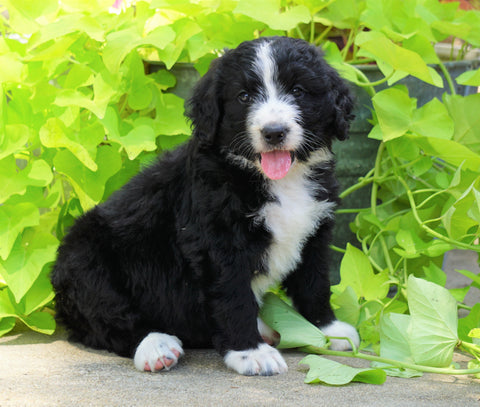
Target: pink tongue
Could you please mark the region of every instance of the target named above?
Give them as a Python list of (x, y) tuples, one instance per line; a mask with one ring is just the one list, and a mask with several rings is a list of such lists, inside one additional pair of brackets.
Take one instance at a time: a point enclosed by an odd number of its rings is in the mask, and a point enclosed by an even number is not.
[(268, 178), (275, 180), (285, 177), (289, 170), (291, 165), (291, 159), (290, 152), (283, 150), (277, 150), (261, 154), (261, 165), (262, 169)]

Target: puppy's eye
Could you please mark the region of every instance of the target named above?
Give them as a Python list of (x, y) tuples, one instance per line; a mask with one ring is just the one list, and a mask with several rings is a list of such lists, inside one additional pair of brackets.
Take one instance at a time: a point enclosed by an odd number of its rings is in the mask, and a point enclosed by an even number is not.
[(237, 100), (242, 103), (244, 104), (248, 104), (251, 100), (251, 96), (245, 91), (241, 91), (237, 96)]
[(303, 87), (296, 85), (298, 86), (294, 86), (291, 91), (292, 95), (296, 97), (300, 97), (304, 95), (305, 93), (305, 91)]

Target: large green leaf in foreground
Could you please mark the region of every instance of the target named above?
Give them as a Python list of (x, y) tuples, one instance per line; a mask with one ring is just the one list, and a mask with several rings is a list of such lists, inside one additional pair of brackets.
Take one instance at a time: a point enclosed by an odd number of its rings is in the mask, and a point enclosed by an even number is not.
[(408, 332), (410, 340), (410, 345), (414, 361), (418, 364), (437, 367), (448, 366), (452, 361), (453, 352), (458, 341), (457, 330), (457, 307), (455, 299), (446, 289), (437, 285), (411, 275), (408, 280), (408, 303), (411, 317), (411, 321)]
[[(278, 348), (292, 348), (310, 346), (321, 348), (326, 347), (326, 341), (325, 337), (321, 331), (295, 311), (294, 309), (272, 293), (267, 293), (264, 298), (263, 306), (260, 312), (260, 316), (267, 325), (279, 332), (281, 336), (281, 340)], [(305, 379), (305, 383), (324, 383), (332, 385), (342, 385), (354, 381), (377, 384), (381, 384), (385, 381), (386, 375), (383, 370), (375, 368), (358, 369), (315, 355), (310, 355), (301, 360), (300, 364), (308, 364), (310, 369)]]
[(273, 329), (280, 333), (281, 341), (277, 348), (293, 348), (312, 345), (318, 347), (325, 347), (326, 343), (325, 337), (319, 329), (309, 322), (291, 307), (272, 293), (267, 293), (263, 300), (263, 306), (260, 312), (260, 316), (265, 323)]
[(343, 385), (354, 381), (375, 384), (383, 384), (386, 379), (386, 374), (382, 369), (368, 368), (355, 368), (315, 355), (308, 355), (300, 361), (300, 364), (308, 364), (310, 367), (305, 379), (305, 383), (323, 383), (331, 385)]

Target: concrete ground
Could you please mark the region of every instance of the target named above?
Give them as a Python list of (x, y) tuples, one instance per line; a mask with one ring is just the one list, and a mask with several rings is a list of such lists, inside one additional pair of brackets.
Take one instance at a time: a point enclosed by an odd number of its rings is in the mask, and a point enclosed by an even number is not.
[[(298, 362), (306, 355), (295, 351), (282, 351), (290, 370), (286, 374), (270, 377), (244, 377), (226, 369), (220, 356), (211, 350), (188, 350), (177, 367), (168, 372), (154, 374), (137, 372), (131, 361), (103, 351), (95, 351), (76, 344), (69, 343), (61, 330), (51, 337), (16, 328), (14, 332), (0, 339), (0, 407), (13, 406), (186, 406), (347, 406), (436, 406), (480, 407), (480, 380), (465, 376), (450, 376), (427, 374), (420, 378), (406, 379), (389, 377), (383, 385), (355, 383), (339, 387), (303, 384), (307, 367), (299, 367)], [(461, 253), (454, 253), (445, 261), (445, 268), (467, 268), (479, 272), (475, 256), (466, 256)], [(456, 273), (449, 272), (449, 286), (460, 286), (468, 283), (468, 279), (464, 280)], [(347, 358), (339, 360), (352, 366), (367, 367), (369, 362)], [(470, 295), (469, 302), (479, 302), (478, 291)], [(464, 367), (466, 358), (460, 354), (454, 358)]]

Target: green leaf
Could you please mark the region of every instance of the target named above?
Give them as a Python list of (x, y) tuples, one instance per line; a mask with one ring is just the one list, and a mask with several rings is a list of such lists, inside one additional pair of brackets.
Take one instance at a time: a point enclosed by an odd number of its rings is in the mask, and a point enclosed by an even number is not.
[(475, 328), (471, 330), (468, 334), (469, 337), (474, 338), (478, 338), (476, 339), (480, 338), (480, 328)]
[(199, 25), (194, 21), (188, 18), (184, 18), (177, 21), (172, 25), (172, 29), (175, 31), (176, 35), (175, 41), (171, 42), (162, 49), (158, 51), (159, 59), (165, 63), (167, 69), (170, 69), (179, 58), (182, 53), (185, 49), (187, 41), (202, 31)]
[(464, 302), (465, 298), (471, 287), (472, 286), (465, 286), (467, 287), (457, 288), (450, 288), (449, 291), (451, 295), (455, 298), (457, 302)]
[(140, 125), (133, 129), (125, 136), (119, 138), (115, 140), (121, 143), (121, 144), (125, 149), (127, 153), (130, 160), (134, 160), (142, 151), (154, 151), (157, 147), (155, 142), (156, 136), (151, 126), (144, 125)]
[[(412, 51), (422, 56), (422, 59), (428, 64), (438, 64), (440, 60), (435, 50), (434, 45), (427, 37), (429, 34), (424, 35), (418, 34), (403, 40), (403, 47)], [(424, 24), (427, 25), (423, 20), (418, 19), (412, 24), (418, 24), (418, 26), (414, 28), (418, 30), (419, 26)], [(428, 26), (427, 28), (428, 32), (429, 30)]]
[[(411, 319), (410, 315), (391, 313), (383, 314), (380, 320), (380, 356), (384, 358), (391, 359), (403, 362), (414, 364), (414, 362), (410, 346), (409, 338), (407, 333)], [(389, 376), (410, 378), (411, 377), (422, 376), (422, 373), (411, 369), (399, 368), (386, 368), (387, 364), (376, 362), (371, 364), (376, 367), (382, 367)]]
[(40, 140), (45, 147), (59, 149), (63, 147), (68, 149), (71, 152), (88, 168), (93, 171), (97, 171), (97, 165), (95, 161), (96, 147), (102, 139), (102, 136), (96, 132), (82, 133), (84, 137), (74, 140), (75, 135), (72, 130), (68, 129), (58, 118), (50, 118), (40, 130)]
[(95, 76), (93, 83), (93, 99), (90, 94), (84, 94), (78, 90), (70, 89), (65, 89), (59, 92), (58, 93), (54, 101), (55, 104), (62, 107), (71, 106), (77, 106), (82, 107), (92, 112), (100, 119), (104, 117), (108, 104), (117, 97), (120, 95), (117, 89), (116, 89), (104, 79), (103, 75), (99, 74)]
[(351, 286), (347, 286), (343, 292), (337, 292), (337, 290), (332, 290), (331, 300), (330, 301), (336, 317), (340, 320), (348, 323), (356, 327), (359, 320), (360, 314), (360, 305), (356, 294), (354, 290)]
[(13, 53), (6, 54), (0, 55), (0, 84), (9, 82), (20, 83), (22, 80), (24, 69), (24, 63), (20, 62), (18, 56)]
[(423, 266), (423, 270), (425, 274), (426, 280), (436, 284), (440, 286), (444, 287), (446, 283), (447, 277), (446, 273), (439, 267), (434, 263), (430, 262), (428, 266)]
[(305, 383), (323, 383), (331, 385), (343, 385), (353, 381), (374, 384), (383, 384), (386, 379), (386, 374), (382, 369), (362, 368), (355, 368), (341, 364), (337, 362), (315, 355), (308, 355), (299, 362), (299, 364), (308, 364), (310, 367), (305, 379)]
[(69, 10), (79, 11), (83, 11), (85, 12), (95, 10), (108, 10), (112, 6), (113, 2), (110, 0), (83, 0), (80, 2), (76, 0), (62, 0), (62, 4), (67, 5)]
[(29, 139), (31, 133), (29, 128), (23, 124), (5, 124), (5, 132), (3, 142), (0, 131), (0, 160), (20, 150), (24, 150)]
[(448, 113), (447, 108), (438, 99), (434, 98), (432, 100), (420, 108), (413, 111), (413, 119), (410, 126), (410, 130), (421, 135), (428, 137), (432, 137), (444, 139), (452, 139), (454, 132), (454, 124)]
[(359, 298), (364, 298), (368, 301), (385, 298), (388, 293), (389, 288), (388, 279), (388, 272), (384, 272), (375, 274), (368, 258), (363, 252), (348, 243), (346, 251), (341, 263), (340, 272), (341, 279), (340, 283), (332, 288), (340, 292), (344, 291), (349, 286), (351, 286)]
[(21, 315), (29, 315), (36, 311), (40, 311), (53, 300), (55, 295), (49, 278), (50, 272), (50, 266), (48, 263), (47, 266), (43, 267), (41, 274), (37, 278), (35, 282), (22, 299), (17, 308), (21, 310)]
[(450, 236), (457, 239), (461, 239), (468, 233), (470, 228), (479, 226), (479, 219), (475, 219), (475, 213), (478, 213), (478, 200), (475, 187), (477, 181), (475, 180), (462, 194), (455, 202), (448, 202), (448, 208), (442, 218), (443, 223)]
[[(76, 32), (84, 32), (92, 38), (98, 41), (104, 41), (104, 31), (100, 23), (92, 16), (82, 15), (75, 13), (66, 13), (48, 24), (42, 25), (39, 30), (34, 33), (28, 44), (30, 52), (33, 52), (40, 46), (52, 40), (58, 41), (59, 39), (68, 38), (67, 36)], [(76, 39), (72, 34), (71, 38), (74, 40)]]
[(411, 317), (412, 317), (408, 332), (413, 357), (416, 363), (436, 367), (443, 367), (451, 365), (454, 349), (458, 341), (457, 332), (457, 307), (456, 302), (447, 289), (410, 275), (408, 281), (408, 303)]
[(443, 82), (438, 74), (435, 74), (433, 70), (430, 70), (425, 62), (419, 54), (397, 45), (391, 40), (386, 37), (383, 33), (376, 31), (364, 31), (357, 35), (355, 43), (363, 50), (389, 65), (395, 70), (401, 71), (409, 74), (437, 87), (443, 87)]
[(21, 11), (24, 16), (30, 19), (34, 20), (44, 14), (52, 13), (57, 10), (58, 5), (56, 0), (47, 0), (40, 2), (34, 2), (27, 0), (14, 0), (15, 8)]
[(166, 135), (189, 134), (191, 133), (191, 129), (184, 116), (184, 105), (185, 101), (181, 98), (173, 94), (162, 94), (162, 96), (159, 100), (156, 109), (155, 127), (158, 134)]
[(294, 348), (305, 346), (325, 347), (326, 343), (325, 337), (319, 329), (309, 322), (295, 310), (290, 306), (284, 302), (273, 293), (267, 293), (263, 299), (263, 305), (260, 311), (260, 317), (265, 323), (280, 334), (281, 338), (278, 347), (279, 349)]
[(413, 112), (416, 106), (416, 101), (408, 96), (408, 93), (404, 87), (389, 88), (377, 93), (372, 99), (373, 104), (383, 136), (384, 141), (390, 140), (404, 135), (408, 130), (412, 121)]
[(37, 230), (32, 228), (25, 231), (22, 236), (18, 237), (8, 257), (4, 262), (0, 261), (0, 273), (11, 290), (18, 304), (37, 279), (45, 266), (55, 259), (58, 242), (54, 236), (41, 230)]
[(467, 316), (458, 320), (458, 336), (460, 340), (472, 343), (472, 338), (468, 335), (472, 328), (480, 328), (480, 303), (476, 303), (472, 308)]
[(413, 362), (412, 352), (411, 351), (407, 333), (411, 319), (410, 315), (391, 313), (382, 315), (380, 322), (381, 356), (387, 358), (405, 362)]
[(145, 109), (149, 106), (152, 101), (153, 97), (153, 92), (151, 86), (144, 86), (144, 87), (132, 89), (132, 90), (128, 97), (128, 104), (132, 110), (141, 110)]
[(465, 147), (469, 149), (476, 154), (480, 154), (480, 116), (477, 114), (480, 109), (480, 94), (475, 94), (463, 97), (458, 95), (454, 95), (444, 94), (443, 100), (454, 123), (454, 133), (453, 140), (460, 143)]
[(107, 35), (106, 40), (106, 44), (103, 53), (103, 59), (107, 69), (113, 73), (118, 72), (120, 65), (128, 54), (139, 46), (150, 45), (160, 49), (164, 48), (175, 40), (176, 35), (172, 28), (168, 26), (161, 26), (144, 36), (141, 35), (136, 27), (130, 27), (123, 30), (113, 32)]
[(50, 313), (46, 312), (35, 312), (28, 316), (21, 318), (22, 321), (31, 329), (40, 333), (48, 335), (52, 335), (55, 331), (56, 325), (54, 317)]
[(17, 301), (10, 287), (0, 290), (0, 318), (9, 318), (14, 317), (18, 318), (26, 324), (29, 328), (42, 333), (51, 334), (55, 331), (55, 322), (51, 314), (42, 311), (45, 305), (52, 301), (54, 294), (49, 280), (50, 268), (47, 264), (42, 271), (31, 288), (20, 301)]
[(9, 317), (1, 318), (0, 316), (0, 337), (1, 337), (9, 332), (15, 327), (16, 323), (16, 319), (13, 317)]
[(420, 238), (416, 233), (416, 231), (408, 229), (402, 229), (398, 231), (396, 236), (396, 240), (400, 247), (402, 247), (403, 251), (397, 250), (395, 251), (400, 254), (404, 257), (410, 259), (419, 257), (424, 250), (428, 245), (423, 241)]
[[(469, 370), (470, 369), (480, 369), (480, 361), (476, 359), (473, 359), (469, 361), (467, 366)], [(478, 374), (474, 374), (474, 378), (475, 377), (478, 379), (480, 379), (480, 373), (476, 373)]]
[(19, 203), (14, 206), (8, 205), (4, 205), (0, 206), (0, 257), (4, 260), (6, 260), (16, 240), (18, 235), (22, 232), (24, 228), (31, 226), (35, 226), (39, 224), (39, 211), (37, 207), (30, 203)]
[(58, 172), (67, 176), (70, 180), (76, 192), (84, 210), (88, 209), (100, 202), (104, 193), (106, 181), (118, 171), (121, 169), (121, 158), (119, 154), (113, 147), (105, 145), (98, 149), (96, 160), (98, 170), (94, 172), (85, 167), (71, 152), (67, 150), (59, 151), (54, 158), (54, 164)]
[(457, 269), (456, 271), (461, 274), (468, 278), (470, 278), (477, 287), (480, 287), (480, 276), (468, 270), (459, 270)]
[(282, 12), (281, 9), (281, 0), (264, 0), (259, 8), (258, 0), (240, 0), (234, 12), (243, 14), (266, 24), (275, 30), (289, 30), (294, 28), (301, 23), (309, 23), (311, 19), (310, 13), (307, 7), (300, 5), (291, 6), (286, 10)]
[(475, 70), (467, 71), (463, 73), (456, 78), (456, 82), (459, 84), (469, 86), (480, 86), (480, 69)]
[(32, 186), (43, 187), (49, 185), (53, 178), (53, 175), (50, 167), (47, 162), (42, 159), (37, 159), (28, 164), (22, 171), (18, 167), (14, 156), (11, 155), (0, 161), (0, 179), (2, 184), (2, 188), (0, 188), (0, 202), (4, 202), (13, 195), (17, 194), (21, 195), (25, 194), (28, 186)]
[[(334, 26), (343, 29), (354, 29), (360, 25), (360, 21), (359, 20), (362, 15), (365, 8), (365, 2), (356, 0), (345, 0), (341, 1), (329, 1), (325, 4), (327, 7), (322, 9), (315, 17), (315, 21), (327, 26)], [(313, 3), (318, 7), (320, 2), (317, 1)]]
[(408, 139), (414, 143), (419, 147), (427, 154), (433, 156), (442, 157), (442, 159), (456, 166), (459, 166), (463, 163), (465, 169), (469, 169), (476, 172), (480, 167), (480, 155), (474, 152), (463, 144), (452, 140), (439, 139), (431, 137), (424, 137), (413, 135), (407, 135)]

